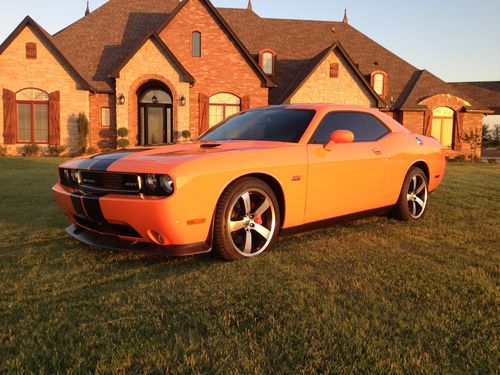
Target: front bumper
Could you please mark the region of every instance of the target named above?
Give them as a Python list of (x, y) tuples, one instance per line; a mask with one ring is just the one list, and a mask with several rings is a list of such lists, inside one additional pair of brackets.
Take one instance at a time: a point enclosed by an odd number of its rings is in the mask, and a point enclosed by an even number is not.
[(103, 235), (75, 225), (70, 225), (65, 232), (75, 239), (90, 246), (118, 251), (122, 251), (147, 254), (175, 256), (184, 256), (207, 253), (211, 251), (210, 246), (205, 243), (201, 243), (185, 245), (174, 245), (162, 246), (151, 243), (147, 243), (123, 239), (118, 237)]
[(112, 194), (100, 196), (81, 192), (67, 187), (57, 183), (52, 189), (56, 202), (73, 224), (67, 230), (68, 234), (80, 241), (92, 246), (118, 250), (146, 253), (174, 255), (188, 255), (208, 252), (211, 248), (211, 242), (213, 209), (197, 206), (193, 206), (192, 201), (181, 196), (165, 198), (120, 195)]

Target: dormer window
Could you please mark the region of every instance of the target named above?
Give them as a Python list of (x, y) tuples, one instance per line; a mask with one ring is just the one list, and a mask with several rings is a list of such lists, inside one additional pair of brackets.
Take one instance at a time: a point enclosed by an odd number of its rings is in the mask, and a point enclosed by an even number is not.
[(371, 84), (373, 88), (378, 95), (382, 97), (387, 97), (388, 91), (388, 78), (387, 73), (386, 73), (382, 71), (376, 71), (371, 74)]
[(273, 76), (275, 75), (275, 71), (276, 55), (277, 55), (274, 51), (270, 50), (264, 50), (259, 53), (259, 64), (266, 75)]

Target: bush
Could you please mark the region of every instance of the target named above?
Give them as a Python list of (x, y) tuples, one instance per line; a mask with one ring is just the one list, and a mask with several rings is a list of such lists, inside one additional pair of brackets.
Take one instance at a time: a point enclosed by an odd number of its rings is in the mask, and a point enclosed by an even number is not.
[(182, 137), (185, 139), (190, 139), (191, 135), (190, 131), (189, 130), (186, 130), (182, 131)]
[(98, 151), (96, 147), (91, 146), (86, 149), (86, 154), (89, 154), (90, 155), (98, 153)]
[(0, 157), (3, 157), (7, 156), (7, 146), (4, 146), (0, 145)]
[(129, 140), (125, 138), (120, 138), (119, 140), (118, 138), (117, 144), (119, 148), (123, 149), (127, 148), (130, 144)]
[(128, 137), (129, 131), (127, 128), (123, 127), (121, 128), (119, 128), (117, 132), (119, 137), (124, 138)]
[(108, 153), (116, 151), (114, 148), (106, 147), (104, 148), (103, 148), (99, 151), (102, 153)]
[(66, 146), (58, 145), (49, 145), (47, 149), (47, 154), (48, 156), (57, 157), (67, 150), (67, 148)]
[(37, 156), (40, 152), (40, 146), (36, 144), (27, 144), (22, 147), (22, 155), (25, 156)]
[(82, 154), (86, 151), (88, 143), (89, 126), (89, 122), (85, 114), (84, 113), (80, 113), (78, 117), (78, 145), (79, 149)]

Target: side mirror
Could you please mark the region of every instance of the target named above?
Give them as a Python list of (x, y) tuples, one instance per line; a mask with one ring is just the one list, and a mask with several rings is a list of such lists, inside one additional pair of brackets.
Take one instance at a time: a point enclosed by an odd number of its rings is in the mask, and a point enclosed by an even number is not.
[(327, 151), (331, 151), (333, 148), (334, 144), (351, 143), (353, 142), (355, 137), (353, 132), (352, 132), (348, 130), (336, 130), (331, 133), (330, 137), (330, 141), (326, 144), (324, 145), (324, 149)]

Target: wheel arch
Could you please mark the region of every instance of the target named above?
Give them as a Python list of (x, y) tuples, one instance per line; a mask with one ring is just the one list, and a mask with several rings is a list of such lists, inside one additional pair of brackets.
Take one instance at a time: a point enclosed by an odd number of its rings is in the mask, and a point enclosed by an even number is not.
[(277, 178), (269, 174), (260, 172), (256, 172), (239, 176), (231, 181), (226, 185), (222, 191), (223, 192), (231, 185), (239, 180), (244, 178), (251, 177), (259, 179), (266, 183), (273, 191), (276, 196), (278, 202), (280, 214), (280, 229), (284, 222), (286, 211), (285, 197), (283, 189)]
[(428, 183), (430, 180), (430, 172), (428, 164), (423, 160), (418, 160), (420, 161), (415, 162), (408, 168), (405, 176), (408, 175), (409, 171), (414, 167), (417, 167), (423, 170), (426, 176)]

